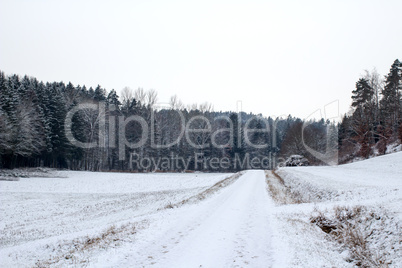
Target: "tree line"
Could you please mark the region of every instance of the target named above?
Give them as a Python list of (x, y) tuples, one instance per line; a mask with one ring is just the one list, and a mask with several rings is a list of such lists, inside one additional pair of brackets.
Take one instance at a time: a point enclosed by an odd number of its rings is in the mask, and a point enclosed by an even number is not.
[[(6, 75), (0, 71), (0, 168), (31, 167), (40, 167), (63, 168), (77, 170), (116, 170), (153, 171), (157, 170), (174, 171), (196, 170), (211, 171), (230, 171), (251, 168), (245, 161), (265, 159), (270, 168), (276, 165), (275, 159), (281, 155), (281, 151), (291, 151), (291, 143), (286, 135), (293, 124), (300, 124), (301, 120), (290, 116), (286, 118), (273, 118), (241, 112), (214, 111), (211, 103), (195, 104), (186, 106), (175, 96), (171, 97), (169, 107), (155, 108), (158, 99), (156, 90), (149, 90), (124, 88), (119, 96), (115, 90), (108, 91), (99, 85), (95, 88), (60, 82), (42, 82), (33, 77), (13, 75)], [(139, 157), (153, 159), (172, 156), (179, 156), (187, 161), (187, 165), (179, 166), (166, 165), (162, 168), (150, 165), (132, 166), (132, 154)], [(66, 118), (69, 111), (83, 103), (103, 104), (103, 109), (80, 108), (72, 117), (71, 132), (74, 139), (84, 144), (97, 144), (97, 146), (85, 147), (74, 145), (66, 134)], [(314, 123), (315, 128), (310, 135), (321, 136), (329, 123), (322, 120)], [(212, 158), (229, 160), (229, 164), (222, 167), (202, 164)], [(124, 121), (134, 115), (142, 118), (150, 131), (145, 133), (140, 121)], [(177, 141), (184, 127), (181, 123), (183, 119), (192, 130)], [(139, 141), (144, 135), (149, 135), (140, 147), (132, 148), (128, 145)], [(256, 131), (249, 133), (244, 132), (245, 127)], [(119, 128), (123, 121), (124, 133)], [(102, 135), (100, 128), (108, 130)], [(99, 146), (101, 141), (109, 146)], [(125, 141), (123, 148), (119, 139)], [(283, 140), (289, 146), (282, 146)], [(163, 145), (157, 148), (154, 144)]]
[(339, 127), (339, 150), (340, 162), (347, 162), (357, 157), (366, 158), (375, 155), (382, 155), (386, 153), (387, 145), (397, 144), (402, 142), (402, 64), (397, 58), (391, 66), (389, 73), (383, 77), (375, 70), (366, 72), (356, 83), (355, 88), (352, 92), (352, 102), (350, 112), (343, 117)]
[[(113, 89), (108, 91), (99, 85), (95, 88), (60, 82), (42, 82), (33, 77), (0, 74), (0, 168), (31, 167), (46, 167), (96, 171), (103, 170), (128, 171), (185, 171), (189, 170), (216, 171), (233, 171), (253, 167), (246, 161), (268, 161), (268, 168), (273, 168), (290, 155), (297, 154), (305, 156), (311, 164), (325, 164), (305, 146), (323, 154), (329, 150), (339, 150), (339, 162), (347, 162), (358, 156), (366, 158), (374, 154), (384, 154), (388, 145), (402, 140), (402, 106), (401, 102), (402, 66), (398, 59), (394, 61), (388, 74), (383, 79), (376, 71), (368, 72), (357, 81), (356, 89), (352, 91), (352, 102), (351, 111), (343, 117), (340, 123), (322, 120), (304, 121), (290, 115), (284, 118), (274, 118), (242, 112), (214, 111), (212, 105), (207, 103), (202, 104), (184, 105), (177, 96), (172, 96), (167, 106), (159, 107), (157, 91), (125, 88), (119, 94)], [(230, 163), (223, 166), (207, 164), (214, 159), (224, 160)], [(167, 165), (155, 165), (152, 160), (172, 158)], [(71, 116), (71, 125), (65, 126), (70, 111), (78, 107), (77, 111)], [(171, 165), (179, 156), (187, 165)], [(136, 160), (148, 158), (140, 165), (133, 165), (133, 154)], [(79, 143), (92, 146), (76, 146), (71, 137)], [(79, 108), (82, 103), (93, 105)], [(139, 146), (130, 146), (145, 141)]]

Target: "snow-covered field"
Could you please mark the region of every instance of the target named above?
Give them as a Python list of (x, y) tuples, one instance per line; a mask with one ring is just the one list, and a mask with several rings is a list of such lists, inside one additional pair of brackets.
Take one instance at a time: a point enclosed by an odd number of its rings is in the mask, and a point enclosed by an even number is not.
[[(391, 267), (402, 267), (402, 261), (402, 152), (399, 152), (354, 163), (330, 167), (307, 167), (281, 168), (276, 173), (284, 180), (285, 190), (294, 200), (286, 200), (275, 208), (274, 218), (278, 223), (278, 236), (286, 244), (289, 267), (349, 267), (354, 267), (356, 263), (350, 253), (351, 249), (341, 243), (335, 242), (334, 237), (321, 231), (317, 226), (311, 225), (312, 217), (322, 215), (335, 224), (337, 220), (335, 215), (337, 211), (342, 211), (341, 215), (356, 208), (362, 211), (354, 218), (349, 218), (345, 225), (350, 225), (365, 239), (367, 254), (372, 254), (372, 259), (366, 260), (369, 266), (389, 265)], [(268, 180), (275, 182), (273, 174), (268, 174)]]
[(60, 171), (52, 178), (22, 178), (18, 181), (0, 181), (0, 248), (1, 252), (0, 263), (2, 267), (11, 266), (33, 266), (37, 260), (46, 259), (48, 252), (43, 249), (60, 241), (68, 241), (90, 234), (98, 233), (110, 226), (118, 226), (123, 223), (131, 221), (143, 215), (150, 215), (167, 206), (197, 194), (219, 181), (231, 175), (229, 174), (203, 174), (199, 173), (185, 174), (146, 174), (104, 173)]
[[(121, 173), (59, 172), (48, 178), (22, 178), (18, 181), (0, 181), (0, 267), (11, 267), (85, 266), (94, 267), (206, 267), (355, 267), (362, 258), (362, 265), (400, 267), (402, 263), (401, 249), (402, 152), (335, 167), (310, 167), (282, 168), (276, 171), (248, 171), (236, 176), (229, 174), (133, 174)], [(364, 241), (363, 247), (350, 247), (346, 231)], [(334, 228), (338, 235), (324, 231), (326, 227)]]

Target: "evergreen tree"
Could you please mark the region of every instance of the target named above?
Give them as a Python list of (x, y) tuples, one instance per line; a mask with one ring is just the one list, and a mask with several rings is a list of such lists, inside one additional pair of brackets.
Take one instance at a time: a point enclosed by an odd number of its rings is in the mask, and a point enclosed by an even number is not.
[(101, 88), (101, 87), (99, 84), (94, 91), (93, 96), (93, 100), (97, 101), (97, 102), (101, 101), (105, 101), (106, 99), (106, 93), (105, 89)]
[(242, 123), (242, 113), (232, 113), (229, 117), (232, 123), (233, 127), (233, 144), (230, 149), (229, 151), (229, 155), (233, 164), (234, 164), (233, 168), (234, 172), (248, 167), (243, 167), (241, 166), (243, 162), (246, 155), (246, 151), (244, 139), (244, 131)]
[(390, 128), (395, 134), (398, 127), (401, 122), (401, 109), (402, 79), (402, 64), (397, 58), (392, 65), (389, 73), (385, 79), (385, 84), (384, 88), (382, 92), (383, 97), (380, 103), (382, 115), (382, 120), (385, 124), (385, 128)]
[(356, 89), (352, 91), (352, 106), (355, 110), (352, 116), (353, 124), (352, 129), (355, 135), (355, 139), (358, 143), (360, 147), (360, 156), (366, 158), (370, 155), (371, 147), (374, 143), (375, 129), (375, 105), (374, 92), (373, 88), (369, 85), (369, 81), (364, 78), (360, 78), (356, 84)]
[(115, 109), (120, 109), (118, 108), (122, 105), (121, 104), (119, 100), (119, 97), (114, 89), (112, 89), (109, 93), (107, 97), (107, 102), (110, 106), (110, 104), (114, 105)]
[(356, 84), (356, 89), (352, 91), (352, 98), (353, 102), (352, 103), (352, 107), (362, 107), (369, 108), (372, 103), (373, 98), (374, 94), (373, 88), (369, 85), (369, 81), (368, 80), (364, 78), (360, 78)]

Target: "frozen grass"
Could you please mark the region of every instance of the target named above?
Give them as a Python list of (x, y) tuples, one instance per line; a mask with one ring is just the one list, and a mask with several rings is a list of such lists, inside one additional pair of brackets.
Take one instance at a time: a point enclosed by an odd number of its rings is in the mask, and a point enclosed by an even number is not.
[(232, 175), (218, 182), (212, 186), (196, 195), (190, 197), (175, 204), (170, 203), (164, 208), (175, 208), (187, 204), (195, 203), (203, 200), (219, 191), (221, 189), (228, 186), (236, 181), (240, 176), (244, 174), (244, 172), (239, 172), (237, 173)]
[(21, 179), (18, 177), (0, 177), (0, 181), (18, 181)]
[(15, 178), (21, 178), (40, 177), (45, 177), (43, 178), (50, 177), (57, 177), (59, 176), (57, 171), (53, 169), (47, 168), (43, 168), (37, 167), (39, 168), (31, 168), (11, 169), (0, 169), (0, 178), (10, 178), (14, 177)]
[(330, 238), (338, 242), (348, 253), (347, 261), (352, 263), (357, 266), (366, 267), (388, 267), (394, 264), (401, 263), (401, 254), (400, 247), (401, 233), (399, 223), (392, 218), (384, 209), (377, 210), (373, 208), (370, 209), (364, 206), (356, 206), (352, 207), (342, 206), (335, 206), (330, 212), (315, 210), (312, 214), (310, 219), (312, 223), (316, 224), (321, 230), (328, 234)]
[(295, 197), (297, 196), (292, 195), (291, 188), (287, 186), (282, 178), (274, 171), (266, 171), (265, 173), (267, 186), (272, 198), (277, 205), (293, 204), (300, 203), (298, 198)]
[(117, 227), (113, 225), (98, 234), (75, 239), (64, 243), (60, 243), (56, 246), (48, 245), (51, 249), (51, 256), (46, 259), (37, 260), (35, 264), (36, 267), (45, 267), (65, 265), (83, 266), (88, 264), (88, 259), (89, 253), (93, 250), (97, 250), (103, 248), (107, 248), (129, 238), (131, 238), (136, 234), (137, 230), (136, 224), (128, 223), (117, 228)]

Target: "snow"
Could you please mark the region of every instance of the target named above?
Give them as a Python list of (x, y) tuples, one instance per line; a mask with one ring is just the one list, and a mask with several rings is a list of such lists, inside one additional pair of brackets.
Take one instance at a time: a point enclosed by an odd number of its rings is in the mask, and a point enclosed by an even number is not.
[(137, 240), (114, 252), (102, 255), (92, 266), (97, 267), (105, 263), (109, 266), (118, 267), (126, 267), (130, 266), (145, 267), (152, 265), (159, 267), (239, 267), (247, 266), (260, 267), (273, 263), (271, 239), (273, 231), (270, 227), (270, 211), (273, 204), (266, 192), (263, 171), (249, 171), (235, 183), (222, 190), (220, 194), (194, 206), (189, 206), (182, 209), (169, 210), (154, 216), (149, 227), (137, 236)]
[(111, 225), (118, 225), (140, 216), (154, 213), (168, 205), (193, 196), (230, 175), (231, 174), (203, 174), (199, 173), (187, 174), (140, 174), (83, 172), (64, 171), (56, 173), (54, 178), (21, 178), (19, 182), (0, 181), (0, 239), (1, 256), (12, 254), (9, 260), (13, 264), (13, 258), (19, 258), (19, 262), (26, 263), (29, 267), (33, 260), (23, 259), (20, 250), (28, 245), (36, 248), (27, 247), (32, 251), (32, 256), (41, 255), (39, 248), (47, 244), (53, 244), (60, 240), (69, 240), (89, 234), (97, 233)]
[(402, 144), (401, 144), (397, 142), (395, 142), (395, 143), (387, 145), (386, 154), (388, 154), (402, 151)]
[[(349, 259), (347, 249), (337, 244), (333, 244), (326, 234), (310, 224), (311, 215), (317, 210), (322, 212), (329, 217), (334, 217), (334, 209), (341, 207), (350, 207), (363, 206), (365, 213), (360, 218), (351, 221), (368, 240), (368, 246), (373, 253), (385, 258), (390, 267), (402, 267), (402, 254), (400, 242), (402, 235), (400, 229), (402, 218), (401, 206), (402, 202), (402, 151), (354, 163), (329, 167), (307, 167), (281, 168), (277, 172), (283, 179), (287, 187), (291, 189), (292, 194), (301, 198), (303, 204), (293, 204), (281, 206), (277, 206), (274, 215), (274, 219), (279, 222), (278, 234), (289, 249), (291, 261), (289, 267), (330, 266), (342, 267), (353, 266), (353, 263), (348, 263), (344, 260)], [(326, 247), (316, 248), (317, 244), (327, 243)], [(374, 218), (370, 215), (379, 215)], [(311, 253), (312, 248), (316, 253)]]
[(76, 171), (58, 171), (55, 178), (20, 178), (21, 182), (16, 184), (4, 183), (0, 183), (1, 192), (59, 193), (72, 193), (76, 194), (83, 193), (87, 194), (140, 193), (155, 191), (168, 191), (180, 189), (188, 189), (208, 186), (227, 176), (226, 174), (202, 173), (146, 173), (148, 174), (124, 173), (80, 172)]
[(369, 202), (382, 202), (400, 201), (402, 181), (402, 152), (400, 152), (369, 159), (363, 161), (337, 166), (333, 166), (282, 168), (278, 172), (291, 186), (293, 190), (298, 191), (306, 198), (305, 202), (340, 201), (349, 201), (365, 200)]
[(206, 174), (202, 173), (182, 174), (166, 174), (160, 173), (140, 174), (57, 171), (52, 178), (22, 178), (18, 181), (0, 181), (0, 267), (48, 266), (133, 267), (255, 267), (351, 267), (355, 266), (348, 248), (334, 240), (310, 220), (313, 214), (320, 212), (328, 218), (335, 217), (335, 208), (360, 206), (364, 208), (358, 218), (350, 220), (364, 236), (368, 232), (368, 248), (374, 255), (383, 256), (390, 267), (402, 267), (400, 237), (402, 189), (402, 151), (364, 161), (333, 167), (284, 167), (275, 172), (283, 178), (284, 186), (277, 182), (276, 186), (285, 189), (284, 203), (275, 203), (272, 192), (267, 191), (268, 187), (267, 181), (275, 179), (274, 174), (269, 171), (247, 171), (232, 183), (214, 192), (205, 199), (178, 206), (168, 206), (196, 196), (233, 174)]

